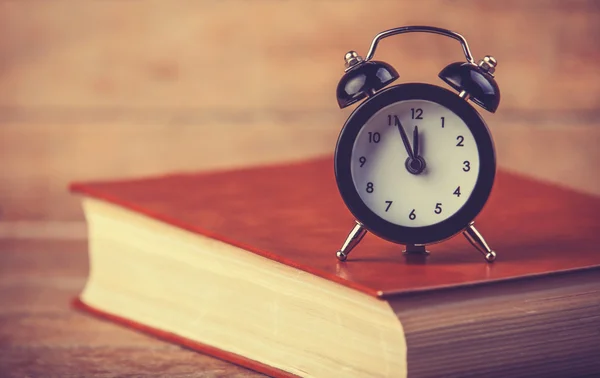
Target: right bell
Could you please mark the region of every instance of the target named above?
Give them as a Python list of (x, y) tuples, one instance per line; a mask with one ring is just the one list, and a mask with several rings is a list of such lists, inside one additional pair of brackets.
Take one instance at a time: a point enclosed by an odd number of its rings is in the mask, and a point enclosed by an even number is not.
[(447, 66), (439, 73), (439, 77), (453, 88), (460, 92), (465, 91), (473, 102), (485, 109), (493, 113), (497, 110), (500, 100), (500, 91), (493, 75), (497, 61), (492, 56), (486, 56), (478, 65), (467, 62), (460, 62), (452, 63)]

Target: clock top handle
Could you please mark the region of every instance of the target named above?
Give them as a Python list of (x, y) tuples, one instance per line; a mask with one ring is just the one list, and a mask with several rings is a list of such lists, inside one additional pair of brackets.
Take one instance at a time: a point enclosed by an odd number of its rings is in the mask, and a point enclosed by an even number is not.
[(365, 61), (370, 61), (373, 57), (378, 44), (382, 39), (396, 35), (401, 34), (415, 32), (432, 33), (446, 36), (459, 41), (461, 45), (467, 61), (472, 64), (476, 64), (475, 63), (466, 40), (463, 36), (455, 32), (441, 28), (429, 26), (405, 26), (391, 29), (381, 32), (374, 37), (369, 50), (365, 58)]
[(378, 44), (383, 39), (395, 35), (414, 32), (432, 33), (445, 36), (459, 41), (467, 62), (457, 62), (449, 64), (437, 75), (446, 83), (459, 92), (461, 97), (467, 100), (469, 99), (486, 110), (494, 113), (498, 107), (500, 100), (500, 93), (499, 88), (494, 78), (494, 74), (497, 62), (492, 56), (485, 56), (477, 65), (473, 58), (466, 40), (462, 35), (446, 29), (429, 26), (403, 26), (381, 32), (374, 37), (367, 55), (364, 59), (354, 51), (347, 52), (344, 58), (346, 67), (345, 72), (337, 87), (337, 98), (339, 107), (343, 108), (374, 94), (398, 78), (399, 74), (392, 66), (384, 62), (372, 60)]

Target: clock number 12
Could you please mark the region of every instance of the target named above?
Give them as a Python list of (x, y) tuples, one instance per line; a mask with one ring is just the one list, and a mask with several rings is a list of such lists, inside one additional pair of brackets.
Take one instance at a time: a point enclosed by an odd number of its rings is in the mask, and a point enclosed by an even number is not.
[(421, 108), (411, 108), (411, 111), (412, 119), (422, 119), (423, 111)]

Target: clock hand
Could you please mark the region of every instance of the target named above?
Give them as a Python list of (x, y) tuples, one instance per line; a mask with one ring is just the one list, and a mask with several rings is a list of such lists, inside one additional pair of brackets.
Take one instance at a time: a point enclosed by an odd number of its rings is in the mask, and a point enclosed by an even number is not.
[(419, 157), (419, 141), (418, 126), (415, 126), (415, 128), (413, 134), (413, 154), (415, 157)]
[(396, 124), (400, 133), (403, 143), (406, 149), (408, 154), (411, 159), (415, 159), (414, 158), (413, 152), (411, 147), (406, 133), (402, 125), (398, 119), (396, 117)]

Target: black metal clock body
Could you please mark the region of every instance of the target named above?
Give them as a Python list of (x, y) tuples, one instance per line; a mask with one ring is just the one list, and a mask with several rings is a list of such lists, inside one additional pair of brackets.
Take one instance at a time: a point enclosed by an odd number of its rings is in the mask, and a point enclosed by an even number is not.
[[(492, 190), (496, 168), (496, 162), (493, 141), (487, 126), (477, 111), (464, 99), (455, 93), (434, 85), (419, 83), (408, 83), (390, 87), (375, 93), (354, 110), (341, 130), (335, 150), (334, 164), (336, 180), (342, 199), (356, 219), (365, 229), (382, 238), (392, 242), (408, 245), (422, 245), (436, 243), (451, 237), (467, 228), (483, 208)], [(358, 188), (353, 177), (352, 164), (358, 159), (363, 158), (353, 153), (358, 136), (374, 115), (391, 105), (412, 100), (424, 100), (439, 105), (456, 115), (470, 131), (478, 153), (478, 172), (467, 172), (471, 174), (478, 173), (477, 178), (468, 198), (461, 207), (450, 216), (437, 223), (421, 226), (414, 226), (392, 222), (377, 214), (366, 203), (359, 191), (373, 190), (373, 186)], [(421, 118), (408, 125), (412, 128), (414, 123), (420, 123), (419, 130), (431, 133), (444, 131), (438, 120), (427, 119), (427, 113), (416, 117)], [(425, 161), (432, 155), (443, 151), (427, 150), (424, 156)], [(396, 196), (393, 201), (411, 203), (412, 198), (400, 198)], [(434, 203), (426, 211), (435, 212), (443, 208), (435, 208)], [(429, 164), (425, 170), (433, 170), (438, 168)], [(411, 167), (397, 166), (398, 172)], [(406, 213), (407, 217), (416, 217), (415, 213)], [(407, 154), (401, 147), (397, 154)], [(388, 205), (393, 205), (392, 201), (386, 201)], [(420, 142), (426, 145), (428, 141), (424, 140)], [(409, 179), (406, 185), (412, 185)], [(440, 187), (440, 191), (449, 189)]]
[[(486, 204), (494, 184), (496, 161), (493, 141), (485, 122), (471, 104), (475, 104), (492, 113), (496, 112), (500, 101), (500, 91), (494, 76), (497, 64), (496, 58), (488, 55), (478, 62), (474, 60), (465, 38), (456, 32), (432, 26), (404, 26), (383, 31), (376, 35), (365, 58), (354, 51), (347, 52), (344, 57), (346, 69), (337, 86), (336, 95), (339, 107), (344, 108), (363, 101), (352, 113), (341, 130), (335, 150), (335, 176), (341, 197), (357, 221), (335, 256), (343, 262), (368, 231), (388, 241), (406, 245), (406, 253), (428, 255), (424, 245), (440, 242), (462, 232), (469, 242), (482, 254), (487, 262), (494, 262), (497, 256), (475, 227), (474, 220)], [(437, 76), (457, 92), (425, 83), (411, 83), (389, 86), (401, 76), (389, 63), (373, 60), (378, 43), (386, 37), (413, 32), (438, 34), (458, 41), (466, 58), (464, 62), (449, 63)]]

